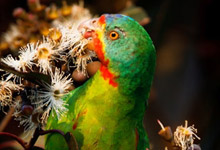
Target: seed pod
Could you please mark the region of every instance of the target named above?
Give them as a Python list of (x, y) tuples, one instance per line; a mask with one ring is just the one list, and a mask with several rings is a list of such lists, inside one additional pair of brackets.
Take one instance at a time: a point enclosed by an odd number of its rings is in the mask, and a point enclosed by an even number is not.
[(18, 37), (14, 38), (12, 44), (15, 49), (17, 49), (25, 45), (26, 41), (25, 41), (24, 37), (20, 36), (16, 36)]
[(21, 109), (22, 110), (22, 114), (27, 115), (25, 116), (30, 116), (33, 112), (34, 109), (33, 106), (29, 105), (23, 105)]
[(27, 15), (26, 11), (22, 8), (18, 7), (20, 8), (17, 8), (13, 11), (13, 15), (14, 17), (26, 20), (27, 19)]
[(46, 22), (41, 22), (40, 24), (40, 28), (39, 29), (41, 34), (45, 36), (47, 36), (49, 34), (49, 30), (50, 28), (48, 23)]
[(64, 63), (61, 67), (61, 71), (62, 71), (66, 72), (68, 69), (66, 62), (65, 65)]
[(67, 5), (66, 1), (62, 1), (63, 6), (62, 6), (61, 10), (61, 14), (64, 16), (69, 16), (71, 14), (72, 8), (71, 7)]
[(27, 80), (22, 80), (23, 85), (29, 87), (31, 86), (31, 82), (30, 82)]
[(164, 127), (162, 123), (158, 120), (157, 121), (158, 123), (161, 127), (162, 128), (158, 133), (163, 139), (167, 141), (172, 142), (173, 138), (173, 134), (171, 129), (170, 126), (168, 126)]
[(58, 18), (59, 16), (58, 11), (56, 5), (52, 4), (54, 5), (50, 5), (52, 6), (50, 7), (46, 10), (46, 17), (50, 20), (54, 20)]
[(192, 147), (188, 148), (187, 150), (197, 150), (201, 150), (201, 147), (199, 145), (195, 144), (193, 144), (193, 145), (193, 149), (192, 148)]
[(9, 47), (7, 42), (1, 42), (0, 45), (0, 50), (4, 50), (9, 48), (7, 47)]
[(31, 35), (33, 36), (30, 36), (29, 41), (29, 43), (37, 43), (39, 37), (35, 36)]
[(49, 34), (48, 34), (51, 39), (56, 42), (59, 42), (62, 36), (62, 34), (59, 30), (55, 28), (51, 28), (50, 30), (49, 28)]
[(28, 5), (31, 11), (32, 10), (34, 12), (40, 12), (45, 9), (45, 6), (40, 4), (40, 1), (38, 0), (28, 0)]
[(166, 127), (163, 128), (165, 129), (161, 129), (158, 133), (163, 139), (167, 141), (171, 141), (173, 137), (172, 131), (170, 127), (168, 126)]
[(86, 65), (88, 66), (86, 67), (89, 77), (93, 76), (99, 69), (101, 65), (102, 64), (98, 61), (94, 61), (92, 62)]
[(86, 75), (82, 72), (77, 70), (78, 69), (75, 69), (72, 74), (72, 76), (73, 80), (80, 83), (84, 82), (88, 79)]

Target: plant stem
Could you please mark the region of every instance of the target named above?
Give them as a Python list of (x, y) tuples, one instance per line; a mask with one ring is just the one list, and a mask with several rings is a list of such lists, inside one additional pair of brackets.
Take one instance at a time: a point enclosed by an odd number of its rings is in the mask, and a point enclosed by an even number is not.
[(39, 136), (44, 135), (50, 133), (57, 133), (63, 135), (61, 136), (65, 136), (64, 132), (63, 132), (59, 130), (54, 129), (52, 130), (47, 130), (45, 131), (40, 128), (37, 128), (34, 133), (33, 138), (31, 139), (27, 148), (27, 150), (31, 150), (34, 146), (36, 142), (39, 137)]
[(42, 130), (41, 128), (39, 129), (37, 127), (32, 138), (29, 143), (28, 148), (27, 146), (27, 150), (31, 150), (35, 144), (37, 140), (40, 135), (39, 134), (39, 130)]
[(0, 132), (2, 132), (5, 128), (11, 119), (12, 115), (14, 111), (14, 108), (10, 108), (8, 112), (2, 121), (0, 125)]
[(57, 133), (63, 135), (61, 136), (65, 136), (64, 132), (60, 131), (61, 130), (51, 129), (53, 130), (49, 130), (43, 131), (42, 129), (39, 133), (39, 135), (44, 135), (50, 133)]
[[(15, 140), (26, 150), (32, 150), (35, 144), (39, 137), (39, 136), (51, 133), (57, 133), (63, 136), (65, 139), (67, 143), (70, 150), (74, 148), (71, 145), (71, 148), (68, 142), (69, 142), (66, 138), (66, 134), (63, 131), (54, 129), (50, 130), (47, 130), (45, 131), (40, 128), (37, 128), (34, 133), (33, 137), (30, 141), (28, 145), (27, 144), (26, 142), (25, 142), (20, 138), (16, 135), (6, 132), (0, 132), (0, 136), (6, 136), (10, 137)], [(75, 140), (74, 139), (71, 139), (75, 141), (70, 141), (75, 143), (72, 144), (75, 144), (76, 149), (78, 149), (78, 146)]]
[(2, 136), (2, 135), (10, 137), (17, 141), (25, 150), (27, 150), (27, 143), (22, 140), (22, 139), (15, 135), (7, 132), (0, 132), (0, 136)]

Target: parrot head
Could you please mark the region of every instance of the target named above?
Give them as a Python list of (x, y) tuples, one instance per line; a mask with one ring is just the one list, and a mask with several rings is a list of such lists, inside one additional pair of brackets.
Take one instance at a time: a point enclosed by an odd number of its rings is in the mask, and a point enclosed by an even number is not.
[(124, 94), (132, 93), (136, 91), (140, 88), (150, 87), (153, 77), (155, 65), (155, 51), (154, 46), (148, 34), (142, 26), (137, 22), (133, 19), (127, 16), (118, 14), (105, 14), (100, 17), (83, 22), (77, 29), (83, 34), (84, 38), (86, 38), (90, 41), (88, 45), (88, 49), (96, 51), (97, 56), (101, 63), (100, 71), (103, 78), (108, 81), (109, 84), (114, 87), (118, 87)]

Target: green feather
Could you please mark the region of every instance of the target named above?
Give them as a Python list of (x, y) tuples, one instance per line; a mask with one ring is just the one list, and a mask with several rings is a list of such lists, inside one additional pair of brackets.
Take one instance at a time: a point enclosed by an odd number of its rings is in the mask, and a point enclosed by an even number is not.
[[(85, 84), (71, 92), (62, 99), (69, 104), (67, 107), (69, 111), (58, 120), (56, 116), (50, 116), (47, 125), (47, 129), (59, 129), (66, 133), (67, 132), (71, 132), (76, 139), (80, 149), (85, 150), (91, 149), (92, 150), (115, 150), (119, 149), (124, 150), (145, 150), (149, 145), (147, 136), (143, 126), (143, 118), (152, 81), (155, 67), (155, 49), (149, 36), (141, 26), (131, 18), (121, 15), (105, 15), (105, 19), (106, 27), (103, 31), (105, 47), (105, 56), (109, 61), (108, 71), (109, 70), (118, 77), (114, 80), (118, 83), (118, 87), (111, 86), (108, 81), (103, 78), (102, 73), (99, 71), (89, 80)], [(52, 150), (55, 149), (68, 149), (63, 137), (57, 134), (51, 134), (47, 136), (46, 145), (46, 149)], [(116, 30), (119, 34), (120, 38), (113, 41), (108, 38), (108, 33), (113, 30)], [(136, 137), (136, 132), (138, 132), (138, 137)]]

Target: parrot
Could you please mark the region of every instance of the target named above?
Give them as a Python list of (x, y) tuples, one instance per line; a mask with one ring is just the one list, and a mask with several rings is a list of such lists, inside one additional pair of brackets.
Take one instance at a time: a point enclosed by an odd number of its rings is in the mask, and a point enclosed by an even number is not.
[[(156, 62), (156, 52), (152, 41), (149, 35), (141, 25), (133, 19), (127, 16), (119, 14), (103, 14), (98, 18), (94, 18), (81, 23), (77, 30), (82, 31), (83, 37), (91, 40), (87, 47), (94, 51), (101, 63), (100, 69), (88, 80), (82, 85), (65, 95), (63, 99), (68, 105), (64, 106), (69, 110), (66, 114), (59, 117), (52, 115), (49, 116), (45, 129), (58, 129), (65, 133), (70, 132), (74, 137), (78, 145), (78, 150), (145, 150), (149, 148), (149, 140), (143, 124), (143, 120), (154, 74)], [(47, 135), (45, 143), (45, 149), (50, 150), (68, 150), (68, 147), (63, 136), (55, 133)]]

